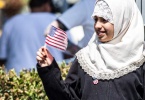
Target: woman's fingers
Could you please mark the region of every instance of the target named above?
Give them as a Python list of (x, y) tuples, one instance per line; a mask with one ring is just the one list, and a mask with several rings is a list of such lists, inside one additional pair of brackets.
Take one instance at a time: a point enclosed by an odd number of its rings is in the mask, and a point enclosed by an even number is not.
[(42, 57), (38, 56), (36, 56), (36, 58), (38, 61), (42, 61), (43, 60)]
[(42, 66), (40, 67), (48, 66), (52, 63), (53, 59), (53, 57), (50, 53), (45, 47), (41, 47), (37, 52), (37, 57), (36, 55), (37, 62)]
[(46, 55), (44, 51), (44, 49), (47, 49), (45, 47), (41, 47), (39, 50), (39, 51), (42, 55)]
[(46, 56), (46, 53), (44, 51), (44, 47), (41, 47), (37, 52), (37, 56), (44, 57)]
[(44, 55), (38, 51), (37, 53), (37, 57), (38, 56), (42, 58), (44, 57)]

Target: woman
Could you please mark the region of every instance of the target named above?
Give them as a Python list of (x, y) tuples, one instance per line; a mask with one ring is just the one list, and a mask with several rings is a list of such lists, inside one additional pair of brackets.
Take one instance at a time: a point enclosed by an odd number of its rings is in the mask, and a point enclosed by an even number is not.
[(95, 33), (87, 46), (76, 53), (76, 58), (71, 67), (65, 81), (62, 80), (60, 71), (54, 59), (46, 48), (42, 47), (37, 53), (37, 60), (38, 62), (37, 67), (39, 75), (42, 80), (45, 90), (50, 100), (144, 100), (145, 98), (145, 91), (144, 93), (145, 87), (145, 67), (144, 63), (145, 61), (143, 45), (144, 45), (144, 36), (143, 21), (140, 13), (134, 0), (98, 0), (95, 5), (94, 11), (92, 16), (95, 21), (94, 25)]

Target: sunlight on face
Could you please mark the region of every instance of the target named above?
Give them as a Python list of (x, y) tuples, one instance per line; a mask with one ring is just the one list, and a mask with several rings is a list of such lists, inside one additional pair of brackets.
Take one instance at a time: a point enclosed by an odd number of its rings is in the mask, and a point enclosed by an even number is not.
[(103, 18), (101, 17), (94, 16), (95, 23), (94, 24), (94, 28), (97, 34), (99, 41), (104, 43), (105, 42), (109, 42), (111, 39), (112, 41), (112, 39), (114, 35), (114, 25)]

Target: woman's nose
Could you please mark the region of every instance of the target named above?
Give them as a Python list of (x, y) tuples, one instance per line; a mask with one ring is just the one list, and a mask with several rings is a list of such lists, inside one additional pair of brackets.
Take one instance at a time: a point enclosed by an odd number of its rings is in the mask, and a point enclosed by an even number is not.
[(96, 22), (94, 27), (97, 29), (103, 28), (102, 27), (102, 23), (98, 21)]

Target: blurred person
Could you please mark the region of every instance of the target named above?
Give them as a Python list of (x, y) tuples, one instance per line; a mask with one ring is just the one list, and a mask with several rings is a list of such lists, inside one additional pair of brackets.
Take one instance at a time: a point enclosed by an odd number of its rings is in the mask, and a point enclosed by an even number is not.
[[(93, 20), (90, 16), (92, 14), (95, 1), (96, 0), (81, 0), (78, 2), (66, 11), (63, 13), (54, 21), (49, 25), (48, 26), (45, 32), (45, 35), (49, 33), (50, 29), (50, 26), (53, 25), (56, 27), (58, 27), (64, 30), (65, 31), (72, 29), (74, 27), (79, 26), (81, 25), (83, 29), (84, 33), (84, 37), (78, 42), (78, 44), (73, 43), (70, 39), (68, 43), (69, 43), (67, 50), (71, 52), (73, 54), (75, 54), (80, 48), (85, 47), (88, 43), (88, 42), (92, 36), (94, 31), (93, 25), (93, 23), (94, 25)], [(76, 36), (77, 37), (79, 33), (75, 32)]]
[[(50, 0), (50, 4), (52, 7), (51, 8), (51, 12), (54, 13), (61, 13), (67, 10), (68, 8), (68, 4), (66, 0)], [(32, 8), (31, 10), (30, 8), (31, 12), (37, 12), (36, 8), (34, 8), (30, 7)], [(36, 0), (37, 1), (34, 0), (33, 2), (36, 2), (30, 5), (33, 5), (31, 6), (36, 5), (36, 3), (40, 3)], [(44, 10), (41, 12), (45, 12), (45, 10)], [(40, 4), (37, 4), (38, 5)], [(36, 10), (33, 10), (34, 9)]]
[[(36, 55), (36, 51), (37, 51), (39, 47), (43, 45), (45, 40), (44, 31), (47, 25), (51, 23), (52, 21), (56, 19), (56, 17), (55, 13), (57, 12), (52, 2), (52, 0), (30, 0), (29, 4), (30, 10), (32, 12), (28, 13), (21, 14), (14, 16), (7, 21), (4, 26), (1, 38), (0, 39), (0, 65), (4, 64), (5, 66), (6, 71), (8, 71), (13, 68), (14, 68), (17, 73), (21, 70), (24, 69), (30, 69), (35, 67), (36, 61), (35, 57)], [(58, 50), (51, 47), (49, 47), (50, 52), (51, 52), (58, 62), (63, 60), (63, 56), (61, 52), (61, 51)]]
[(23, 0), (5, 0), (4, 3), (5, 4), (3, 8), (2, 7), (3, 17), (4, 15), (3, 19), (3, 23), (4, 23), (9, 19), (17, 14), (19, 14), (21, 11), (24, 5), (22, 1)]
[(4, 0), (0, 0), (0, 9), (4, 8), (5, 4)]
[(69, 5), (67, 1), (68, 0), (51, 0), (53, 1), (53, 5), (54, 5), (56, 11), (60, 13), (62, 13), (66, 11), (69, 7)]

